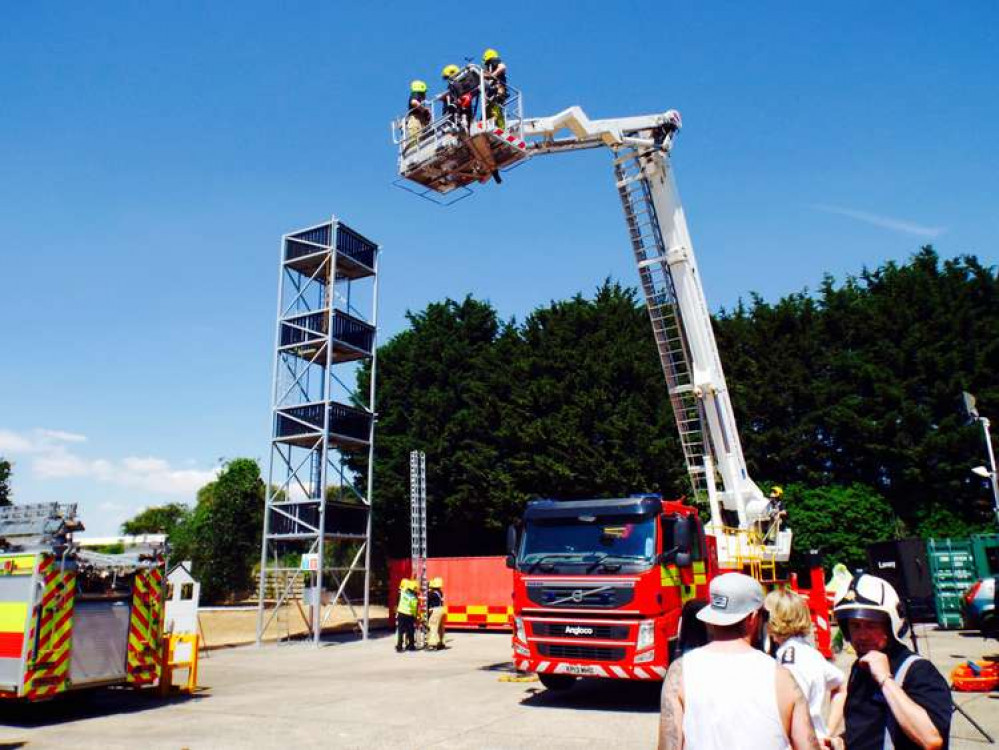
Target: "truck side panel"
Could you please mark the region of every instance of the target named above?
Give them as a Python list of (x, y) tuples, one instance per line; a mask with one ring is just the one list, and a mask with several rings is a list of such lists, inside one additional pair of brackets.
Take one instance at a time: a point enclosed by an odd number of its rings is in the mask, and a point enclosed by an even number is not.
[(0, 692), (17, 695), (23, 679), (25, 651), (29, 644), (27, 633), (32, 605), (35, 559), (35, 554), (0, 556)]

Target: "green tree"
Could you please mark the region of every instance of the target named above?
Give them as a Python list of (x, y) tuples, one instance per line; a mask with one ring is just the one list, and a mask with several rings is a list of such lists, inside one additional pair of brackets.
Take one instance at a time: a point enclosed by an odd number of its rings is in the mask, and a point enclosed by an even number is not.
[(863, 485), (811, 487), (800, 483), (793, 483), (784, 487), (788, 526), (794, 531), (793, 554), (797, 561), (803, 560), (810, 550), (816, 550), (824, 554), (826, 567), (830, 568), (835, 563), (842, 562), (851, 569), (866, 566), (866, 549), (869, 543), (896, 538), (897, 529), (893, 511), (886, 499), (871, 488)]
[(253, 459), (239, 458), (225, 464), (217, 479), (199, 489), (195, 510), (175, 530), (176, 537), (173, 559), (191, 559), (194, 568), (193, 573), (201, 580), (203, 598), (210, 603), (237, 600), (250, 593), (253, 587), (253, 566), (259, 560), (265, 490), (258, 464)]
[(170, 537), (174, 535), (178, 526), (186, 521), (191, 511), (189, 507), (180, 503), (172, 503), (162, 506), (153, 506), (146, 508), (134, 517), (122, 524), (121, 530), (123, 534), (134, 535), (162, 533)]
[[(683, 493), (685, 484), (679, 449), (647, 317), (631, 292), (607, 281), (590, 300), (581, 296), (537, 310), (521, 325), (501, 322), (490, 304), (470, 299), (431, 304), (424, 312), (409, 315), (411, 327), (379, 349), (378, 411), (375, 507), (379, 544), (395, 557), (409, 553), (409, 451), (419, 448), (427, 453), (429, 540), (433, 555), (497, 553), (503, 551), (505, 527), (519, 517), (527, 497), (598, 497), (659, 490), (673, 496)], [(363, 460), (355, 459), (354, 468), (363, 471)], [(359, 387), (368, 385), (365, 371)]]
[(11, 505), (11, 497), (12, 493), (10, 483), (12, 472), (12, 465), (10, 461), (0, 457), (0, 507)]
[(999, 408), (999, 279), (994, 268), (985, 268), (971, 255), (943, 261), (927, 246), (905, 264), (888, 263), (838, 284), (826, 276), (816, 294), (796, 293), (770, 305), (758, 297), (717, 318), (716, 329), (751, 474), (813, 485), (863, 483), (885, 497), (908, 532), (926, 536), (981, 529), (989, 523), (988, 494), (967, 468), (983, 450), (974, 429), (965, 425), (957, 403), (962, 390), (974, 391), (986, 410)]

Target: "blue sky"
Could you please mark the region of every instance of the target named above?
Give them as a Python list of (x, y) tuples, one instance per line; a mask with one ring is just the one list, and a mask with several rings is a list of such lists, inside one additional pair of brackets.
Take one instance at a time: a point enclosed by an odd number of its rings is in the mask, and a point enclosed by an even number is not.
[(452, 208), (439, 208), (393, 187), (395, 159), (388, 132), (413, 76), (434, 82), (442, 65), (498, 47), (532, 117), (578, 104), (598, 118), (680, 109), (685, 121), (673, 158), (710, 304), (715, 310), (755, 291), (769, 299), (892, 259), (903, 259), (929, 241), (945, 256), (972, 252), (991, 265), (999, 262), (996, 123), (999, 119), (999, 7), (992, 3), (838, 3), (827, 10), (801, 3), (713, 3), (708, 10), (637, 3), (540, 6), (363, 4), (238, 2), (5, 3), (0, 10), (0, 317), (5, 335), (0, 365), (0, 453), (16, 461), (14, 489), (17, 501), (79, 501), (89, 530), (105, 535), (142, 506), (174, 500), (188, 501), (224, 457), (267, 455), (277, 253), (280, 234), (336, 214), (384, 245), (381, 317), (383, 339), (405, 326), (404, 313), (448, 296), (489, 298), (504, 316), (522, 317), (538, 304), (591, 290), (608, 276), (633, 284), (636, 280), (607, 154), (591, 152), (539, 158)]

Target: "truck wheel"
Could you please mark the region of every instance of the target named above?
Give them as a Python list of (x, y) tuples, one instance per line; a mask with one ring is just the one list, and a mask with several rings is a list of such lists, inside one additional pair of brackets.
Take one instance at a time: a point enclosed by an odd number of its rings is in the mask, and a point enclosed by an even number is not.
[(988, 613), (982, 616), (980, 630), (983, 638), (988, 638), (999, 639), (999, 620), (994, 613)]
[(564, 691), (570, 689), (576, 681), (576, 677), (571, 675), (553, 674), (539, 673), (538, 676), (540, 681), (547, 689), (555, 691)]

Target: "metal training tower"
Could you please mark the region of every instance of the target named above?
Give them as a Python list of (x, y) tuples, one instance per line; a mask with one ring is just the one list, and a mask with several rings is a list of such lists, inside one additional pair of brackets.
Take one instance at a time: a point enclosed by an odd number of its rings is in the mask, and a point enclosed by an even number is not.
[[(322, 628), (337, 603), (346, 604), (366, 639), (368, 635), (371, 543), (371, 498), (373, 479), (379, 246), (335, 218), (281, 237), (272, 404), (272, 432), (261, 556), (257, 630), (257, 645), (287, 604), (310, 606), (307, 624), (312, 640), (318, 644)], [(363, 571), (363, 610), (359, 615), (350, 594), (357, 598), (357, 587), (347, 588), (352, 576)], [(363, 364), (369, 364), (365, 393), (353, 385)]]

